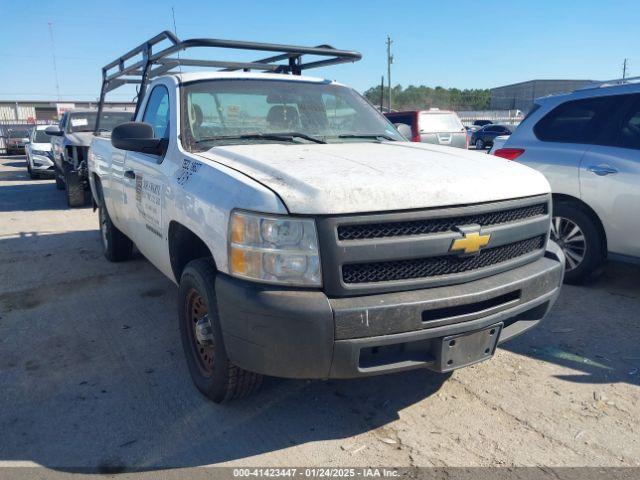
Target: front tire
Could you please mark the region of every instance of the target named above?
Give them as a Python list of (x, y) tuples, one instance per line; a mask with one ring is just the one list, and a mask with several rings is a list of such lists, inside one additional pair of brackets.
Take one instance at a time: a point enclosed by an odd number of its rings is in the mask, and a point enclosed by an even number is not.
[(65, 183), (63, 179), (62, 180), (62, 175), (60, 171), (57, 166), (57, 165), (54, 164), (54, 172), (56, 188), (59, 190), (64, 190), (65, 188)]
[(27, 157), (26, 161), (27, 165), (27, 170), (30, 178), (33, 179), (37, 179), (38, 177), (38, 176), (33, 170), (31, 166), (31, 163), (28, 156)]
[(100, 230), (104, 253), (105, 257), (111, 262), (117, 262), (124, 261), (130, 258), (132, 253), (133, 242), (113, 224), (103, 202), (99, 207), (99, 216)]
[(566, 259), (565, 282), (571, 284), (579, 284), (583, 283), (593, 276), (598, 273), (605, 259), (604, 243), (601, 232), (594, 218), (577, 204), (569, 202), (556, 202), (553, 208), (551, 239), (555, 241), (564, 252)]
[(219, 320), (215, 291), (215, 281), (216, 269), (211, 259), (202, 258), (191, 261), (185, 268), (181, 276), (179, 288), (178, 312), (182, 342), (189, 370), (193, 381), (200, 392), (216, 403), (220, 403), (247, 396), (259, 389), (262, 382), (262, 376), (242, 369), (232, 363), (227, 356)]
[(73, 208), (82, 207), (85, 203), (85, 192), (84, 185), (79, 176), (78, 173), (66, 168), (65, 175), (65, 180), (68, 206)]

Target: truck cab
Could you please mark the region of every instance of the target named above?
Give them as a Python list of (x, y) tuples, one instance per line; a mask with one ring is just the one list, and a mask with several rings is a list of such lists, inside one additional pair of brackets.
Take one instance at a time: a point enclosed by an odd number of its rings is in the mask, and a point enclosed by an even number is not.
[[(542, 175), (516, 163), (463, 150), (409, 142), (356, 91), (337, 82), (300, 75), (307, 65), (300, 57), (312, 53), (334, 59), (354, 59), (353, 53), (325, 47), (300, 47), (250, 43), (251, 48), (285, 52), (250, 64), (214, 62), (227, 71), (160, 74), (143, 87), (134, 121), (118, 125), (109, 136), (94, 136), (87, 159), (93, 202), (98, 209), (105, 256), (112, 261), (127, 260), (134, 245), (179, 288), (178, 322), (189, 369), (196, 386), (216, 403), (246, 395), (257, 388), (263, 375), (296, 378), (351, 378), (422, 368), (445, 372), (491, 358), (498, 344), (531, 328), (545, 316), (559, 294), (564, 268), (562, 252), (549, 238), (551, 207), (549, 186)], [(247, 47), (247, 43), (204, 39), (181, 41), (165, 32), (172, 45), (160, 53), (148, 52), (150, 41), (141, 46), (147, 59), (158, 59), (187, 45)], [(109, 65), (118, 69), (126, 62), (118, 60)], [(270, 71), (264, 74), (244, 70), (254, 68)]]

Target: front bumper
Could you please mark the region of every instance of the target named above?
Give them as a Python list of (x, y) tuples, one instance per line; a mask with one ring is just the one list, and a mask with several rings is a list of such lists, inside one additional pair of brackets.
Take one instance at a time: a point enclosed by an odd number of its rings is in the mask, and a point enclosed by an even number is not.
[(34, 155), (36, 154), (30, 156), (31, 164), (31, 168), (35, 171), (49, 171), (53, 174), (53, 167), (54, 165), (52, 160), (48, 156), (40, 155)]
[(502, 273), (464, 284), (418, 290), (345, 298), (329, 298), (321, 291), (284, 288), (254, 284), (220, 274), (216, 280), (217, 301), (226, 350), (232, 362), (244, 369), (267, 375), (291, 378), (351, 378), (421, 368), (439, 369), (436, 356), (442, 337), (483, 329), (502, 322), (500, 343), (526, 331), (543, 319), (559, 295), (564, 273), (564, 256), (555, 243), (549, 242), (545, 256), (536, 261)]

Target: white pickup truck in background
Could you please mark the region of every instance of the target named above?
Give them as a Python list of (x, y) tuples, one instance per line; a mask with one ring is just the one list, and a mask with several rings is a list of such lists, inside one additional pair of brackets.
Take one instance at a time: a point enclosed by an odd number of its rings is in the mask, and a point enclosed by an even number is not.
[[(431, 145), (407, 142), (382, 115), (354, 90), (332, 81), (301, 76), (302, 69), (359, 59), (359, 54), (325, 46), (313, 48), (204, 39), (181, 41), (167, 31), (104, 67), (101, 99), (123, 79), (140, 74), (142, 85), (135, 121), (116, 127), (110, 136), (95, 136), (88, 155), (89, 181), (99, 216), (105, 256), (114, 262), (127, 259), (134, 244), (156, 267), (179, 286), (178, 314), (183, 345), (193, 381), (204, 394), (218, 402), (247, 394), (259, 387), (261, 375), (301, 378), (347, 378), (422, 368), (445, 372), (490, 358), (498, 344), (531, 328), (546, 315), (560, 292), (564, 268), (563, 252), (549, 239), (551, 207), (550, 187), (542, 175), (525, 166), (488, 155)], [(195, 46), (276, 52), (272, 57), (249, 63), (177, 59), (168, 55)], [(228, 71), (174, 73), (177, 66), (214, 66)], [(152, 48), (166, 40), (171, 46), (155, 53)], [(303, 55), (318, 55), (323, 59), (303, 63)], [(137, 64), (130, 59), (143, 52), (143, 60)]]

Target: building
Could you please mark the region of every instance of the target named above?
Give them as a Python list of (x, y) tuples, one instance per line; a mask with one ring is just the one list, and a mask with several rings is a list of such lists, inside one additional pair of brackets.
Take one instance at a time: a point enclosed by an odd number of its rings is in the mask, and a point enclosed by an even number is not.
[(490, 90), (491, 99), (490, 110), (520, 110), (526, 113), (531, 109), (536, 98), (557, 94), (571, 92), (577, 89), (593, 83), (593, 80), (532, 80), (494, 88)]
[[(77, 108), (97, 108), (97, 102), (79, 101), (67, 101), (63, 102), (50, 100), (33, 101), (31, 100), (5, 100), (0, 102), (0, 123), (4, 124), (13, 123), (17, 124), (32, 123), (51, 123), (57, 121), (61, 115), (67, 110)], [(121, 108), (133, 111), (136, 105), (129, 102), (104, 102), (107, 108)]]

